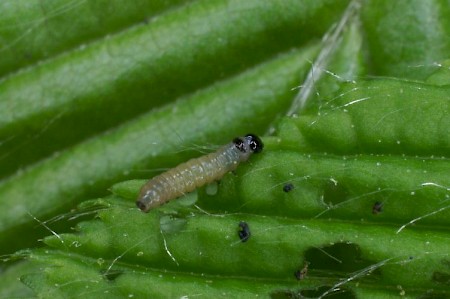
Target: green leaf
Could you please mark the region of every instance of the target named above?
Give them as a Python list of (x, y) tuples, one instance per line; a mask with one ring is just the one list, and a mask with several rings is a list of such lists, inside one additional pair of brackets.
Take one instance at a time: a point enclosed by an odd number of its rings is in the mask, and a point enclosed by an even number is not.
[(370, 51), (371, 62), (370, 64), (377, 75), (424, 80), (438, 67), (437, 62), (448, 58), (450, 47), (450, 21), (447, 17), (450, 13), (450, 7), (446, 0), (434, 0), (427, 2), (418, 0), (408, 1), (371, 0), (366, 1), (362, 11), (363, 17), (363, 25), (367, 33), (367, 41), (372, 49), (378, 49)]
[[(4, 177), (25, 164), (41, 160), (55, 151), (63, 150), (79, 142), (155, 108), (173, 101), (177, 98), (238, 74), (294, 47), (298, 47), (315, 37), (319, 37), (338, 16), (331, 13), (344, 7), (346, 1), (331, 5), (325, 5), (328, 1), (311, 2), (305, 7), (301, 2), (292, 0), (279, 3), (271, 1), (214, 1), (196, 1), (151, 18), (148, 22), (143, 22), (142, 13), (131, 11), (129, 15), (139, 20), (120, 32), (111, 30), (94, 40), (85, 36), (83, 42), (77, 42), (78, 47), (51, 57), (22, 71), (5, 76), (0, 83), (0, 140), (4, 140), (0, 164), (0, 176)], [(67, 33), (61, 24), (49, 22), (60, 35)], [(75, 11), (68, 9), (62, 12), (59, 18), (69, 18)], [(25, 6), (17, 8), (17, 19), (28, 12)], [(67, 32), (77, 40), (81, 38), (79, 30)], [(68, 37), (60, 42), (62, 47), (70, 47)], [(42, 42), (38, 51), (48, 51), (47, 44)], [(292, 30), (304, 30), (303, 34), (292, 36)], [(156, 12), (150, 6), (146, 15), (150, 17)], [(319, 26), (311, 26), (317, 19), (323, 19)], [(81, 2), (77, 9), (85, 7)], [(14, 44), (14, 35), (9, 42)], [(65, 1), (68, 6), (72, 1)]]
[[(194, 151), (176, 152), (182, 144), (195, 144), (208, 142), (217, 143), (232, 139), (235, 134), (241, 135), (247, 132), (262, 132), (267, 126), (267, 122), (283, 112), (290, 101), (291, 87), (297, 84), (299, 75), (308, 65), (307, 61), (313, 56), (315, 48), (309, 48), (302, 52), (292, 51), (236, 77), (217, 84), (156, 111), (152, 111), (108, 133), (80, 144), (40, 164), (30, 167), (27, 171), (0, 184), (0, 192), (4, 209), (0, 210), (0, 230), (17, 234), (16, 227), (32, 222), (28, 213), (38, 218), (49, 214), (53, 215), (72, 207), (75, 202), (92, 195), (97, 190), (105, 190), (114, 182), (130, 176), (138, 176), (138, 171), (149, 166), (153, 168), (172, 166), (193, 155)], [(8, 234), (0, 235), (2, 241), (13, 237)], [(253, 121), (247, 123), (248, 118)]]
[(416, 155), (428, 156), (433, 155), (439, 155), (448, 156), (450, 145), (450, 119), (448, 115), (450, 108), (449, 96), (450, 90), (449, 86), (437, 87), (418, 83), (404, 82), (397, 80), (377, 80), (358, 84), (351, 84), (342, 90), (342, 94), (339, 98), (329, 102), (323, 106), (320, 115), (305, 116), (295, 121), (306, 140), (305, 144), (298, 146), (310, 146), (316, 151), (324, 151), (343, 154), (358, 153), (382, 153)]
[[(450, 100), (446, 64), (450, 34), (446, 34), (449, 13), (445, 1), (280, 1), (142, 1), (138, 3), (73, 1), (7, 2), (0, 4), (0, 53), (4, 54), (0, 67), (0, 206), (0, 240), (2, 253), (19, 252), (2, 258), (26, 260), (18, 264), (6, 263), (2, 269), (2, 297), (29, 296), (31, 289), (37, 297), (106, 297), (164, 298), (198, 296), (244, 298), (257, 296), (268, 298), (326, 297), (345, 298), (448, 298), (450, 269), (448, 228), (450, 187)], [(263, 136), (264, 150), (214, 185), (208, 186), (145, 214), (136, 208), (134, 201), (145, 179), (249, 132)], [(251, 236), (244, 243), (239, 236), (241, 222), (247, 223)], [(24, 285), (8, 284), (20, 277)], [(43, 238), (43, 245), (36, 249), (37, 240)]]
[(126, 3), (114, 0), (89, 2), (85, 1), (23, 1), (5, 0), (0, 3), (2, 14), (0, 21), (1, 48), (2, 58), (0, 62), (0, 76), (5, 75), (22, 67), (28, 66), (44, 59), (50, 58), (70, 49), (99, 38), (106, 34), (116, 32), (140, 22), (148, 22), (152, 17), (170, 9), (173, 9), (187, 1), (177, 0), (168, 1), (154, 0), (142, 0)]
[(31, 263), (26, 261), (22, 261), (15, 264), (12, 264), (7, 267), (2, 266), (2, 278), (0, 282), (0, 297), (5, 298), (31, 298), (35, 293), (32, 289), (24, 287), (20, 279), (24, 273), (30, 273), (36, 270), (35, 266)]

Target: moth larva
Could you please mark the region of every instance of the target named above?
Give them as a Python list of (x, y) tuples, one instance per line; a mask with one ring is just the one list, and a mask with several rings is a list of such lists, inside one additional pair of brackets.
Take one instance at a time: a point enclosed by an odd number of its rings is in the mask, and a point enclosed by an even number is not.
[(240, 162), (247, 161), (251, 154), (261, 152), (263, 148), (263, 143), (258, 137), (252, 134), (249, 134), (243, 137), (237, 137), (230, 143), (224, 146), (217, 151), (181, 164), (174, 168), (151, 179), (142, 187), (136, 204), (142, 211), (146, 212), (171, 200), (192, 191), (201, 186), (219, 179), (228, 172), (236, 169)]

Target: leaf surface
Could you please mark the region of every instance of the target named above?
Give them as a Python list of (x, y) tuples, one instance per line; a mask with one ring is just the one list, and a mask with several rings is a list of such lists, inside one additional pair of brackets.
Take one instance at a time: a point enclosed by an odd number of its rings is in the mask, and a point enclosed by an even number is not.
[[(98, 2), (62, 1), (50, 2), (4, 1), (0, 21), (0, 111), (0, 237), (2, 253), (18, 252), (12, 256), (26, 261), (4, 265), (2, 296), (29, 296), (31, 289), (37, 297), (145, 297), (158, 298), (177, 297), (352, 298), (448, 298), (450, 270), (448, 229), (450, 186), (450, 108), (448, 66), (448, 6), (445, 1), (280, 1), (183, 1)], [(265, 149), (218, 182), (145, 214), (134, 207), (137, 194), (145, 180), (170, 167), (210, 151), (240, 135), (252, 132), (264, 137)], [(239, 236), (240, 222), (247, 223), (251, 237), (244, 243)], [(28, 289), (7, 283), (20, 277)], [(35, 242), (49, 233), (40, 249)]]

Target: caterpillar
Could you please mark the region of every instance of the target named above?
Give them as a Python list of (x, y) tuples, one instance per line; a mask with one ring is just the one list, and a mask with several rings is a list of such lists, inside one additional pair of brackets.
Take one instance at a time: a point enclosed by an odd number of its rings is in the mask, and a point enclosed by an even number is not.
[(192, 159), (149, 180), (141, 189), (136, 204), (143, 212), (147, 212), (152, 209), (180, 196), (193, 191), (197, 188), (206, 184), (220, 179), (228, 172), (235, 170), (240, 162), (247, 161), (252, 154), (261, 152), (264, 146), (260, 138), (252, 134), (248, 134), (245, 136), (236, 138), (230, 143), (225, 145), (215, 152), (206, 155), (198, 158)]

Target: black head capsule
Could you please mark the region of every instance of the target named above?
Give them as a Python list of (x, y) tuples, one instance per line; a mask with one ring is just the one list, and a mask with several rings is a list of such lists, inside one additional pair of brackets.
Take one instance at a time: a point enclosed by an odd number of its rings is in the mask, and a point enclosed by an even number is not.
[(253, 153), (258, 153), (262, 151), (264, 147), (264, 145), (260, 138), (253, 134), (247, 134), (245, 137), (250, 149)]
[(239, 161), (246, 161), (253, 153), (257, 153), (261, 152), (263, 148), (263, 144), (261, 140), (255, 135), (251, 134), (247, 134), (246, 136), (242, 137), (238, 137), (233, 140), (234, 147), (239, 151)]
[(245, 153), (257, 153), (261, 152), (264, 146), (260, 138), (255, 135), (251, 134), (248, 134), (244, 137), (238, 137), (233, 140), (233, 142), (235, 146), (240, 152)]

